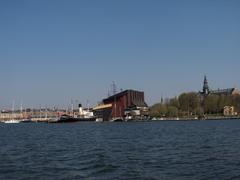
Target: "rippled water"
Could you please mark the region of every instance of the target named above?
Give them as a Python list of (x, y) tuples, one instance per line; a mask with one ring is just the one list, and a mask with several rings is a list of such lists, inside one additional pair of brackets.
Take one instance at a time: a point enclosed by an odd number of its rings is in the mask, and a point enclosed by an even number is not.
[(240, 179), (240, 120), (225, 120), (223, 121), (183, 121), (149, 122), (109, 123), (104, 123), (84, 122), (72, 124), (48, 124), (40, 123), (18, 124), (0, 124), (0, 179), (99, 179)]

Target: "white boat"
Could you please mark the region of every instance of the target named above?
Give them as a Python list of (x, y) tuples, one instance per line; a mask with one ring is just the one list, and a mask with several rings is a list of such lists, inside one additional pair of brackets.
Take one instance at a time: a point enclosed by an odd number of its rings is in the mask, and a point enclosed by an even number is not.
[(4, 123), (20, 123), (20, 121), (15, 119), (11, 119), (11, 120), (4, 121)]
[(96, 118), (96, 122), (103, 122), (103, 118)]
[(113, 118), (109, 121), (112, 122), (123, 122), (124, 121), (122, 117), (116, 117), (114, 118)]
[(14, 119), (7, 120), (3, 122), (6, 123), (20, 123), (20, 121), (15, 119), (14, 118), (13, 113), (14, 115), (14, 109), (15, 101), (13, 101), (12, 110), (12, 118)]

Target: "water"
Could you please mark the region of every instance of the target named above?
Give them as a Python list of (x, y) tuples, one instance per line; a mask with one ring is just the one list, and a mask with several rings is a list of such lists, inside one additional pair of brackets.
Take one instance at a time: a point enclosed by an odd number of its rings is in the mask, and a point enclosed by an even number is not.
[(41, 179), (114, 179), (205, 179), (240, 179), (240, 120), (225, 120), (223, 121), (192, 121), (140, 122), (118, 123), (104, 123), (84, 122), (72, 124), (47, 124), (41, 123), (19, 124), (0, 124), (0, 179), (32, 179), (36, 180)]

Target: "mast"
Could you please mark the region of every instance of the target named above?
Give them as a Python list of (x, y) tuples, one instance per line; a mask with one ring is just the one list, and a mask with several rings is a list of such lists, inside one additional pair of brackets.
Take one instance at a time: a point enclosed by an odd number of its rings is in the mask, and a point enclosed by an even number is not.
[(42, 117), (41, 105), (40, 106), (40, 120)]
[(21, 115), (23, 110), (23, 105), (21, 100), (20, 109)]
[(114, 118), (116, 118), (116, 105), (117, 107), (116, 102), (116, 96), (115, 96), (117, 92), (116, 90), (116, 86), (115, 81), (113, 81), (112, 88), (112, 92), (114, 96)]
[(23, 107), (22, 102), (21, 100), (20, 109), (20, 115), (22, 119), (23, 117)]
[(14, 114), (15, 108), (14, 110), (15, 106), (15, 100), (13, 100), (12, 107), (12, 117), (14, 120)]
[(71, 108), (72, 116), (74, 116), (74, 106), (72, 98), (71, 100)]
[(47, 107), (45, 107), (45, 117), (47, 120)]

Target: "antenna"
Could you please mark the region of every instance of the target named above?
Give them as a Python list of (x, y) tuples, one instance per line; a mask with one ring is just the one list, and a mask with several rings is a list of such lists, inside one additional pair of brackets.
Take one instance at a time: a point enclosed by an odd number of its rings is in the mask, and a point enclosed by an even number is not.
[(89, 100), (87, 98), (87, 104), (88, 112), (90, 108), (89, 105)]
[(21, 114), (23, 110), (23, 104), (21, 100), (20, 109)]
[(74, 108), (73, 99), (71, 99), (71, 107), (72, 117), (74, 114)]
[(14, 112), (15, 100), (13, 100), (12, 105), (12, 112)]
[(76, 101), (75, 99), (75, 103), (78, 108), (78, 104), (79, 104), (77, 99)]
[(116, 81), (113, 81), (112, 86), (112, 92), (114, 96), (117, 92), (116, 88), (117, 89), (115, 82)]

